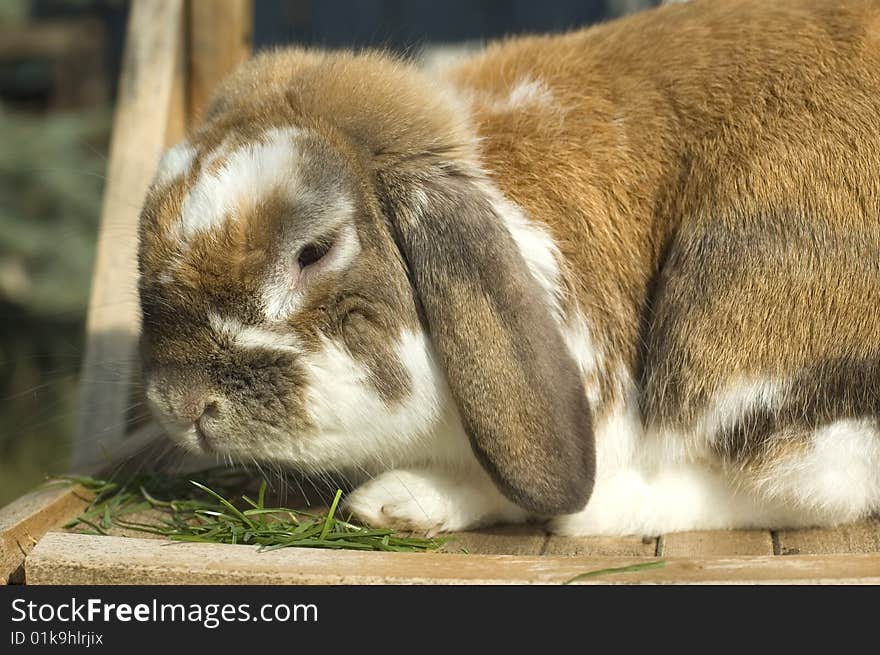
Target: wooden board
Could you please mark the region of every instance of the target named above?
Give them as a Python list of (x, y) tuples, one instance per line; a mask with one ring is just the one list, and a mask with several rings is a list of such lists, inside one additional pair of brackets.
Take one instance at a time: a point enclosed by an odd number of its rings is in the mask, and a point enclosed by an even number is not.
[(699, 531), (672, 533), (663, 536), (660, 540), (657, 555), (667, 557), (712, 557), (758, 555), (770, 556), (774, 554), (773, 540), (769, 530), (739, 530), (737, 531)]
[(81, 470), (92, 467), (108, 449), (121, 442), (126, 431), (132, 378), (135, 374), (136, 349), (139, 320), (136, 289), (137, 265), (137, 228), (140, 208), (165, 143), (183, 20), (183, 0), (141, 0), (132, 4), (129, 21), (111, 143), (107, 183), (105, 189), (86, 328), (86, 344), (79, 404), (80, 411), (73, 455), (74, 468)]
[(855, 523), (844, 525), (831, 529), (809, 529), (780, 531), (776, 533), (779, 555), (847, 553), (880, 553), (880, 518), (874, 518)]
[[(43, 537), (24, 563), (26, 584), (450, 584), (560, 584), (586, 572), (657, 560), (650, 558), (603, 557), (571, 557), (357, 552), (291, 548), (259, 553), (254, 547), (191, 543), (167, 544), (153, 540), (118, 537), (104, 537), (52, 532)], [(792, 556), (668, 559), (665, 566), (627, 573), (607, 573), (580, 581), (584, 584), (687, 583), (701, 584), (880, 583), (880, 554), (852, 555)]]
[[(164, 138), (164, 146), (169, 147), (184, 139), (190, 122), (188, 107), (188, 82), (189, 60), (188, 33), (188, 23), (185, 16), (177, 27), (178, 33), (174, 58), (173, 69)], [(187, 4), (183, 12), (187, 14)]]
[(191, 0), (188, 4), (188, 24), (189, 28), (188, 113), (191, 123), (199, 119), (217, 83), (251, 54), (253, 11), (252, 0)]
[(40, 538), (48, 531), (54, 529), (82, 511), (88, 504), (91, 496), (85, 489), (76, 484), (55, 483), (45, 485), (21, 497), (0, 510), (0, 584), (8, 584)]
[(454, 553), (526, 555), (541, 555), (548, 537), (540, 526), (530, 525), (502, 525), (450, 535), (450, 540), (444, 546), (441, 552)]
[(136, 286), (137, 225), (141, 204), (164, 146), (181, 139), (219, 80), (250, 54), (252, 11), (252, 0), (137, 0), (131, 8), (110, 151), (110, 158), (87, 321), (87, 339), (79, 406), (80, 413), (73, 457), (75, 468), (82, 470), (95, 464), (103, 452), (121, 442), (126, 431), (129, 407), (133, 400), (131, 382), (136, 373), (136, 343), (139, 326)]
[(550, 536), (542, 554), (553, 556), (592, 556), (596, 557), (627, 556), (649, 557), (656, 554), (657, 544), (657, 539), (653, 537), (640, 537), (636, 536), (624, 537), (574, 537)]

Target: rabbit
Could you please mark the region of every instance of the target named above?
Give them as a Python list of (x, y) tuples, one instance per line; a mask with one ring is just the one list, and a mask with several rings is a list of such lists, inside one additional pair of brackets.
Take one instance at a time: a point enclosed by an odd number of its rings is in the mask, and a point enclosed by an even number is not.
[(510, 37), (439, 70), (426, 70), (393, 54), (289, 48), (256, 55), (220, 85), (200, 124), (164, 155), (144, 204), (139, 233), (139, 295), (142, 312), (141, 352), (147, 397), (164, 429), (183, 447), (237, 462), (265, 462), (315, 474), (336, 473), (357, 478), (343, 505), (366, 524), (437, 534), (496, 523), (544, 522), (553, 533), (572, 535), (653, 535), (681, 530), (831, 526), (871, 515), (880, 505), (880, 2), (699, 1), (666, 6), (565, 34)]

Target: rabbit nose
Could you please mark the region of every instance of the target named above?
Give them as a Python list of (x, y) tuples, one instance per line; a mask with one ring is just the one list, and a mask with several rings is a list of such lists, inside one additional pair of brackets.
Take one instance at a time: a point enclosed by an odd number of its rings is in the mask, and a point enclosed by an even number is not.
[(207, 396), (200, 395), (198, 396), (190, 396), (182, 398), (176, 412), (179, 418), (187, 422), (196, 423), (206, 416), (212, 416), (216, 414), (218, 407), (218, 403), (214, 400)]

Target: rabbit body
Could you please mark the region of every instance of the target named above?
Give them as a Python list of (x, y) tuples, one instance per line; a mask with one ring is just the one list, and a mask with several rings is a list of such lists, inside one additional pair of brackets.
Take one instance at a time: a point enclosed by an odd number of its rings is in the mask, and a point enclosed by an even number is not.
[(668, 6), (569, 34), (509, 39), (442, 71), (423, 72), (384, 55), (285, 50), (256, 57), (221, 86), (202, 126), (165, 156), (145, 206), (141, 235), (141, 294), (147, 393), (168, 431), (190, 447), (245, 461), (252, 459), (364, 478), (346, 500), (350, 510), (372, 524), (435, 531), (547, 518), (553, 531), (569, 534), (657, 534), (673, 530), (834, 525), (880, 510), (880, 2), (758, 2), (744, 0)]

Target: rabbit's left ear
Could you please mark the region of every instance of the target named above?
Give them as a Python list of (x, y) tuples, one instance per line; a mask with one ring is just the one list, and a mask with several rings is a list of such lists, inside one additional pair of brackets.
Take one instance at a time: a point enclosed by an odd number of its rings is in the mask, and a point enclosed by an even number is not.
[(461, 166), (450, 164), (408, 173), (399, 171), (378, 173), (380, 198), (395, 241), (405, 261), (430, 334), (476, 456), (503, 493), (515, 503), (537, 514), (552, 515), (582, 510), (592, 491), (595, 466), (591, 414), (577, 367), (562, 338), (546, 295), (531, 274), (513, 239), (486, 192), (485, 180)]

